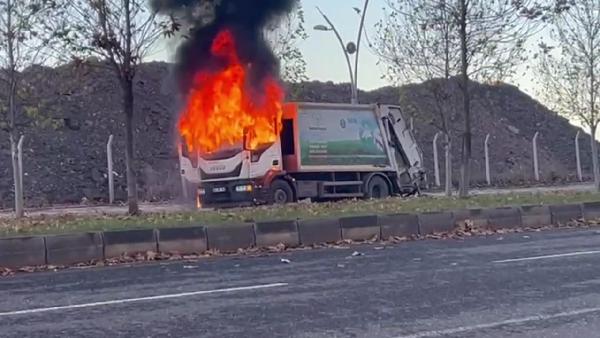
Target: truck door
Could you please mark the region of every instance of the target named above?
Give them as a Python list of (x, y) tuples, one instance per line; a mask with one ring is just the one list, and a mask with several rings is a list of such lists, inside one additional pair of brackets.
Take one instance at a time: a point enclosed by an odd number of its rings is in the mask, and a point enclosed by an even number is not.
[(423, 160), (423, 155), (414, 135), (402, 113), (398, 107), (387, 106), (387, 114), (384, 114), (387, 118), (388, 128), (398, 167), (398, 172), (401, 185), (410, 183), (415, 176), (422, 170)]
[(390, 137), (390, 143), (393, 150), (394, 158), (395, 159), (399, 182), (398, 182), (400, 186), (410, 184), (411, 179), (409, 171), (410, 163), (408, 158), (400, 142), (395, 129), (392, 120), (386, 119), (387, 126), (386, 127), (389, 133)]

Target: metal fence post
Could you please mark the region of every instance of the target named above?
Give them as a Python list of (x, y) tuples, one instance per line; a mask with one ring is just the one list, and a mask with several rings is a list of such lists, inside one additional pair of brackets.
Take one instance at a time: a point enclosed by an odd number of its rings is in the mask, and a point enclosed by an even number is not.
[[(17, 171), (15, 177), (15, 209), (16, 217), (20, 218), (24, 216), (24, 204), (23, 177), (23, 149), (24, 135), (21, 135), (17, 144), (16, 153), (17, 151)], [(14, 157), (14, 147), (12, 155)]]
[(452, 196), (452, 164), (451, 145), (451, 141), (449, 133), (445, 133), (445, 188), (445, 192), (447, 196)]
[(489, 142), (490, 134), (487, 134), (485, 140), (484, 146), (485, 156), (485, 170), (487, 185), (491, 185), (490, 165), (489, 160)]
[(537, 139), (539, 135), (539, 132), (536, 132), (532, 140), (533, 150), (533, 156), (534, 172), (534, 176), (536, 181), (540, 181), (539, 169), (538, 156)]
[(114, 137), (113, 135), (110, 135), (107, 144), (107, 157), (108, 171), (109, 199), (109, 203), (112, 204), (114, 203), (114, 181), (113, 168), (113, 164), (112, 145)]
[(575, 142), (576, 160), (577, 176), (579, 181), (583, 181), (583, 177), (582, 172), (580, 157), (580, 152), (579, 141), (580, 131), (578, 130), (576, 135), (575, 138)]
[(182, 143), (180, 142), (178, 146), (178, 151), (180, 167), (180, 174), (182, 189), (182, 193), (184, 198), (187, 199), (188, 197), (188, 191), (185, 177), (182, 168), (181, 170), (181, 165), (183, 157)]
[(22, 194), (21, 198), (24, 198), (23, 181), (23, 171), (24, 173), (23, 166), (23, 145), (25, 136), (23, 135), (22, 135), (19, 140), (17, 148), (18, 154), (19, 177), (20, 179), (19, 186), (20, 184), (20, 190)]
[(434, 172), (435, 184), (437, 187), (441, 186), (439, 168), (438, 150), (437, 145), (437, 141), (440, 134), (441, 133), (437, 132), (434, 137), (433, 140), (433, 152), (434, 168)]

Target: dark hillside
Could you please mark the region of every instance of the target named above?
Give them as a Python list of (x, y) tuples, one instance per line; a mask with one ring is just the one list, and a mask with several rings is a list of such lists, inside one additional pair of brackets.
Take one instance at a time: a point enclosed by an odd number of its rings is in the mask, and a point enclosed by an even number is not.
[[(115, 166), (118, 199), (125, 199), (123, 118), (120, 112), (120, 93), (118, 84), (111, 72), (102, 67), (66, 65), (55, 69), (36, 67), (28, 70), (23, 74), (30, 86), (25, 99), (29, 106), (37, 106), (36, 113), (18, 122), (26, 136), (24, 160), (27, 206), (63, 203), (78, 203), (84, 199), (98, 201), (107, 199), (106, 145), (109, 135), (114, 134)], [(473, 84), (475, 97), (473, 105), (474, 127), (474, 180), (481, 182), (484, 176), (483, 141), (486, 134), (490, 132), (493, 175), (496, 181), (513, 184), (530, 180), (532, 175), (531, 138), (536, 130), (540, 130), (540, 167), (545, 180), (571, 177), (575, 175), (574, 152), (574, 137), (577, 129), (516, 88), (508, 85), (496, 86)], [(169, 65), (164, 63), (148, 63), (141, 67), (135, 86), (136, 159), (138, 163), (140, 194), (142, 199), (149, 200), (175, 198), (179, 193), (180, 187), (177, 166), (174, 126), (178, 103), (175, 85), (170, 82)], [(429, 121), (436, 116), (432, 101), (428, 99), (423, 85), (410, 85), (400, 89), (389, 87), (361, 93), (361, 101), (397, 104), (402, 94), (402, 105), (415, 119), (416, 133), (426, 156), (426, 166), (431, 169), (432, 158), (431, 141), (436, 131)], [(348, 102), (348, 86), (330, 83), (308, 82), (290, 88), (293, 98), (301, 101)], [(8, 208), (12, 206), (13, 191), (8, 136), (0, 131), (0, 207)], [(582, 138), (582, 156), (585, 172), (590, 172), (589, 138)], [(459, 141), (454, 141), (454, 155), (459, 157)], [(462, 125), (459, 118), (453, 124), (458, 131)]]

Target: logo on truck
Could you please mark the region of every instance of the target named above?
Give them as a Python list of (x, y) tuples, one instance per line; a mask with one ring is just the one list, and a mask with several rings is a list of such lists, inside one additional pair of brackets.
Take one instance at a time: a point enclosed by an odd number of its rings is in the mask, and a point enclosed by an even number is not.
[(218, 166), (213, 166), (209, 167), (209, 172), (217, 172), (226, 170), (226, 166), (224, 165), (216, 165)]

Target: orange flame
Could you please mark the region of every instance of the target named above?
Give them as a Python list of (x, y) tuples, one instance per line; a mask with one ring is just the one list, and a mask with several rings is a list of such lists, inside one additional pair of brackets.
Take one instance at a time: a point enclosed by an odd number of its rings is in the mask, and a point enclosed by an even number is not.
[(195, 75), (192, 89), (189, 94), (186, 106), (180, 118), (178, 125), (180, 133), (187, 145), (189, 151), (198, 151), (206, 153), (211, 153), (225, 146), (232, 146), (240, 143), (246, 135), (246, 147), (254, 149), (261, 145), (276, 142), (281, 125), (284, 91), (274, 78), (268, 77), (263, 83), (258, 95), (247, 87), (247, 68), (241, 62), (237, 53), (235, 40), (230, 31), (224, 30), (217, 35), (212, 44), (211, 53), (216, 57), (226, 62), (227, 66), (218, 72), (200, 71)]

